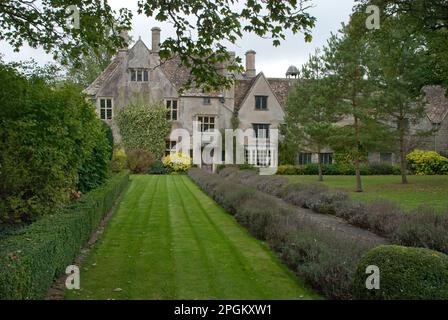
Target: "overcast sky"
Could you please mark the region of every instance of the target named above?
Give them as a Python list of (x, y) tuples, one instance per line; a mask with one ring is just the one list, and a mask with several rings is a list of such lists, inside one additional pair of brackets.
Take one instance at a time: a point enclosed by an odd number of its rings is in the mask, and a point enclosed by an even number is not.
[[(355, 0), (313, 0), (314, 8), (310, 9), (310, 13), (317, 18), (317, 22), (316, 26), (313, 30), (313, 39), (312, 43), (305, 43), (302, 34), (288, 34), (286, 41), (282, 42), (281, 47), (272, 47), (272, 40), (267, 40), (261, 39), (253, 35), (245, 35), (241, 42), (236, 46), (228, 48), (236, 52), (238, 56), (242, 57), (244, 62), (244, 53), (251, 48), (257, 52), (256, 59), (256, 65), (257, 71), (263, 71), (266, 76), (271, 77), (284, 77), (287, 69), (291, 64), (299, 67), (306, 61), (310, 53), (313, 53), (315, 49), (324, 46), (332, 31), (337, 32), (342, 22), (347, 22)], [(167, 37), (173, 34), (173, 30), (169, 24), (162, 24), (144, 16), (138, 15), (136, 11), (137, 4), (129, 4), (130, 1), (126, 1), (126, 7), (134, 11), (132, 36), (136, 40), (140, 37), (150, 48), (150, 29), (155, 26), (159, 26), (162, 30), (161, 36), (162, 41)], [(4, 42), (0, 42), (1, 46), (1, 52), (5, 61), (15, 61), (26, 60), (33, 58), (40, 64), (44, 64), (51, 61), (51, 57), (47, 55), (41, 50), (36, 50), (25, 46), (18, 52), (13, 52), (12, 48)], [(118, 9), (123, 6), (123, 0), (110, 0), (109, 2), (114, 9)]]

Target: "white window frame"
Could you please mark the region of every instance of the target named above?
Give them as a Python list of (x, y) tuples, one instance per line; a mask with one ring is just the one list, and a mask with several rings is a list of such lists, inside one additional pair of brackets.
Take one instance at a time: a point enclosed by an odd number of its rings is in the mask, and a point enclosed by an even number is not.
[[(270, 138), (270, 134), (269, 129), (270, 131), (271, 124), (265, 123), (253, 123), (252, 126), (253, 126), (254, 134), (256, 139), (268, 139)], [(266, 126), (267, 128), (263, 129), (259, 128), (259, 126)], [(259, 132), (264, 132), (264, 134), (260, 136)], [(265, 131), (260, 131), (263, 130)]]
[[(179, 103), (178, 99), (171, 98), (173, 99), (165, 99), (165, 105), (167, 113), (167, 119), (173, 121), (177, 121), (179, 118)], [(174, 120), (174, 114), (176, 115)]]
[[(114, 111), (113, 113), (114, 106), (114, 102), (113, 97), (99, 97), (98, 100), (99, 101), (98, 104), (99, 116), (101, 120), (112, 120), (114, 116)], [(102, 101), (106, 101), (105, 102), (104, 108), (102, 105)], [(104, 114), (105, 116), (103, 118), (102, 112), (104, 109)], [(108, 106), (108, 101), (110, 101), (110, 106)], [(109, 118), (108, 111), (110, 111), (110, 116)]]

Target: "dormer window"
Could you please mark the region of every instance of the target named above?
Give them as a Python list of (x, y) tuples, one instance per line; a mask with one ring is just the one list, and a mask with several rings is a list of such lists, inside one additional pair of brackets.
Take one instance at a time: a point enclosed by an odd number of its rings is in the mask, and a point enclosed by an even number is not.
[(131, 78), (131, 82), (148, 82), (149, 80), (149, 73), (148, 69), (130, 69)]

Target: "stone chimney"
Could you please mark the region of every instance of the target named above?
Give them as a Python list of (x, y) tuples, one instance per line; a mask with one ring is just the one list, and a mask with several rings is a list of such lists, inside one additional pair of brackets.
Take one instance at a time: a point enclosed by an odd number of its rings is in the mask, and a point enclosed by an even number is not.
[(159, 53), (160, 47), (160, 37), (161, 29), (158, 27), (154, 27), (151, 29), (152, 33), (152, 52), (155, 53)]
[(255, 59), (256, 52), (254, 50), (250, 50), (246, 52), (246, 76), (249, 77), (254, 77), (256, 76)]
[(129, 41), (129, 35), (127, 30), (122, 30), (120, 33), (120, 37), (124, 39), (125, 43), (119, 50), (119, 56), (124, 56), (126, 53), (128, 49)]

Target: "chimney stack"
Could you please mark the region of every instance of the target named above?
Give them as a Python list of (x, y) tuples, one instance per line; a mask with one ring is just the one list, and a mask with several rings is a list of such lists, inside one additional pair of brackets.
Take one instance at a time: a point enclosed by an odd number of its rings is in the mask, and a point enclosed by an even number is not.
[(256, 52), (254, 50), (250, 50), (246, 52), (246, 76), (249, 77), (254, 77), (256, 76), (255, 59)]
[(122, 30), (120, 33), (120, 37), (123, 38), (124, 42), (125, 42), (123, 46), (119, 49), (119, 54), (120, 56), (124, 56), (128, 49), (129, 41), (129, 35), (127, 30)]
[(161, 29), (158, 27), (154, 27), (151, 29), (152, 33), (152, 52), (158, 54), (160, 50), (160, 37)]

